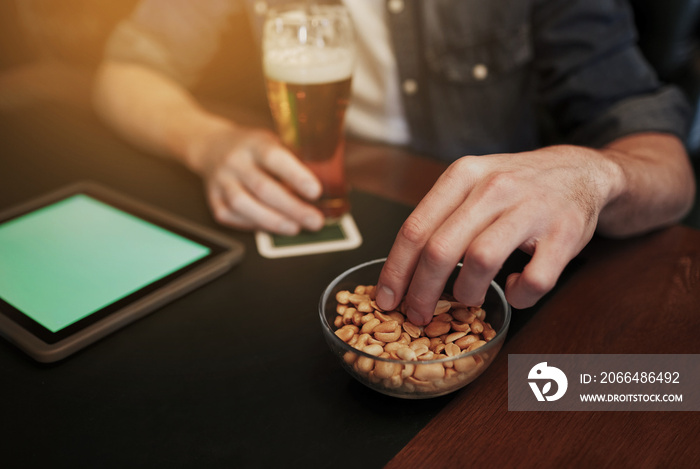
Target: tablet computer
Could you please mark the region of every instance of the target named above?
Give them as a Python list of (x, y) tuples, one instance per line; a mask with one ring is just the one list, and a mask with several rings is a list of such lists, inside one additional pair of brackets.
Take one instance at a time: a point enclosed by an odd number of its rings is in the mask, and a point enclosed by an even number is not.
[(0, 214), (0, 334), (39, 362), (52, 362), (62, 359), (218, 276), (240, 261), (244, 252), (242, 243), (94, 183), (85, 182), (71, 186), (31, 201)]

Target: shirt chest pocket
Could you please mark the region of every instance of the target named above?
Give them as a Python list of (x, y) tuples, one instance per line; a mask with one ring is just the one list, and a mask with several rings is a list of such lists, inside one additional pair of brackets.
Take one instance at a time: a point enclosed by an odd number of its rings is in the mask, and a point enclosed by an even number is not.
[(423, 8), (422, 14), (426, 64), (436, 80), (443, 80), (454, 84), (475, 85), (492, 83), (506, 77), (513, 72), (528, 64), (532, 60), (533, 51), (529, 23), (529, 3), (525, 0), (438, 0), (429, 2), (422, 2)]

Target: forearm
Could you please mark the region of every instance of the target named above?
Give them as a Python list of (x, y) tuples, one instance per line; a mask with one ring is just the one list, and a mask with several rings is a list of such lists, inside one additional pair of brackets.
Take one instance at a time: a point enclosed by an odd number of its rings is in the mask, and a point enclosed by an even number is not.
[(622, 237), (641, 233), (679, 221), (691, 208), (694, 198), (696, 188), (692, 169), (684, 147), (680, 140), (673, 136), (665, 134), (646, 133), (633, 135), (616, 140), (602, 150), (603, 155), (619, 169), (614, 194), (601, 210), (596, 231), (607, 236)]
[(134, 64), (114, 62), (107, 62), (101, 66), (97, 74), (93, 98), (96, 111), (104, 121), (124, 138), (135, 145), (149, 152), (178, 159), (194, 171), (199, 171), (199, 156), (202, 152), (201, 147), (214, 135), (228, 130), (233, 126), (231, 122), (204, 110), (187, 91), (177, 83), (144, 67)]

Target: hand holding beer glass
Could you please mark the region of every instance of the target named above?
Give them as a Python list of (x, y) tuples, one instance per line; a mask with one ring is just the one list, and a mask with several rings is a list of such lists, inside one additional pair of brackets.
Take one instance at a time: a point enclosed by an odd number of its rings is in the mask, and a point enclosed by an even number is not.
[(343, 5), (319, 5), (308, 2), (269, 10), (263, 29), (263, 62), (269, 105), (281, 140), (320, 180), (323, 190), (317, 206), (328, 219), (338, 218), (349, 210), (348, 191), (345, 175), (344, 152), (345, 148), (344, 127), (345, 112), (349, 101), (352, 73), (355, 55), (354, 32), (350, 18)]

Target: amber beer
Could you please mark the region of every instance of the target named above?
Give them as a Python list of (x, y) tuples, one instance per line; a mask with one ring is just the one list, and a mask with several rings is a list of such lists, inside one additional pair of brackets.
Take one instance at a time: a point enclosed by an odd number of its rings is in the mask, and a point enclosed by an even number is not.
[[(337, 218), (349, 210), (344, 154), (345, 147), (344, 128), (345, 113), (349, 102), (354, 55), (351, 26), (348, 17), (339, 22), (339, 8), (316, 7), (312, 12), (295, 11), (283, 13), (268, 22), (265, 32), (263, 61), (269, 105), (276, 124), (278, 134), (285, 145), (312, 170), (322, 184), (323, 192), (317, 204), (327, 218)], [(319, 24), (334, 24), (333, 31), (316, 31), (312, 28)], [(334, 21), (316, 21), (321, 14), (333, 15)], [(323, 36), (324, 47), (319, 47), (315, 35)], [(302, 28), (306, 43), (297, 42)], [(290, 29), (293, 34), (286, 34)]]
[(267, 83), (268, 95), (272, 113), (281, 139), (290, 150), (313, 171), (322, 183), (323, 193), (318, 203), (319, 207), (327, 217), (337, 217), (348, 211), (348, 206), (344, 159), (344, 136), (343, 127), (345, 112), (349, 98), (351, 80), (349, 77), (341, 80), (325, 83), (299, 84), (286, 82), (268, 78)]

